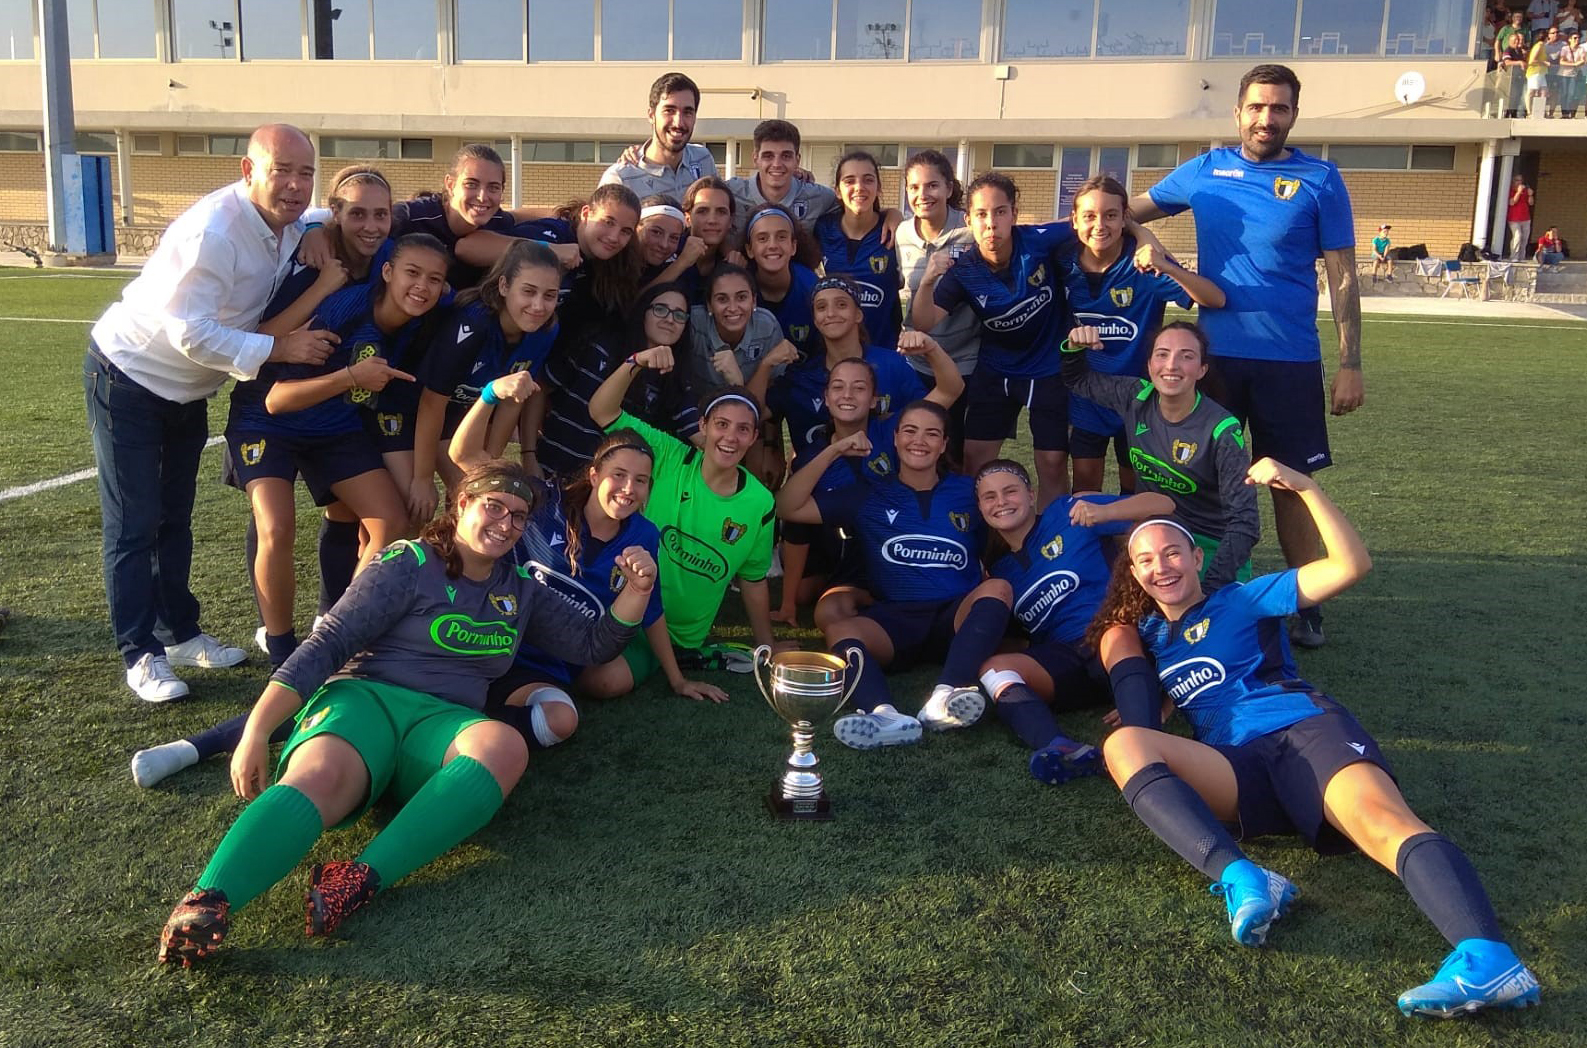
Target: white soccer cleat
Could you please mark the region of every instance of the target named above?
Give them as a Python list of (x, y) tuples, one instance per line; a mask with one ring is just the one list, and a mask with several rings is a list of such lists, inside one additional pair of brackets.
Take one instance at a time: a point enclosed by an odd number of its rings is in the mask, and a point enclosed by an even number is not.
[(207, 633), (201, 633), (187, 641), (166, 647), (166, 658), (172, 666), (208, 669), (233, 667), (245, 661), (248, 656), (244, 649), (226, 645)]
[(883, 747), (913, 744), (921, 739), (921, 724), (916, 718), (894, 712), (854, 713), (838, 719), (834, 724), (834, 734), (839, 741), (853, 749), (868, 750)]
[(262, 652), (268, 655), (269, 651), (267, 641), (267, 631), (265, 626), (261, 625), (255, 629), (254, 638), (254, 642), (257, 648)]
[(968, 727), (977, 722), (986, 710), (986, 699), (978, 687), (955, 687), (939, 683), (935, 688), (917, 716), (920, 723), (926, 730), (941, 731)]
[(166, 657), (155, 653), (145, 653), (126, 673), (127, 684), (142, 701), (160, 703), (182, 698), (189, 694), (189, 686), (175, 674)]

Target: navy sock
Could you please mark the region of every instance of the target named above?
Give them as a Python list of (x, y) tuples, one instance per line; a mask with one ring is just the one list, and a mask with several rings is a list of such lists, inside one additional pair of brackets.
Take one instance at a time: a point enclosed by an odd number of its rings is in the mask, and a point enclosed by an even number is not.
[(294, 630), (289, 629), (285, 634), (276, 635), (267, 633), (265, 638), (267, 655), (272, 669), (279, 668), (296, 649), (299, 643)]
[(998, 717), (1031, 749), (1041, 749), (1062, 733), (1050, 708), (1026, 683), (1017, 683), (1008, 686), (999, 692), (994, 705)]
[(1396, 870), (1413, 900), (1451, 945), (1474, 938), (1501, 942), (1505, 940), (1490, 902), (1474, 868), (1465, 853), (1441, 834), (1424, 833), (1410, 837), (1400, 847), (1396, 860)]
[(355, 522), (337, 521), (322, 517), (318, 541), (318, 554), (320, 570), (320, 585), (318, 614), (323, 615), (331, 609), (350, 584), (357, 567), (358, 557), (359, 525)]
[(258, 597), (257, 578), (255, 573), (259, 550), (257, 523), (250, 512), (245, 532), (245, 557), (250, 592), (255, 592), (257, 625), (263, 626), (262, 610), (258, 606)]
[(1124, 785), (1122, 791), (1125, 800), (1148, 828), (1173, 850), (1213, 880), (1218, 880), (1227, 866), (1246, 857), (1200, 795), (1163, 763), (1157, 762), (1140, 769)]
[(1156, 729), (1161, 727), (1161, 698), (1159, 681), (1149, 662), (1142, 656), (1131, 656), (1116, 663), (1109, 672), (1114, 701), (1123, 725)]
[(1010, 606), (995, 598), (985, 597), (975, 600), (950, 644), (938, 682), (955, 687), (974, 686), (977, 682), (981, 665), (994, 653), (1006, 630), (1010, 612)]
[(1309, 607), (1305, 607), (1297, 609), (1297, 614), (1299, 618), (1311, 624), (1320, 628), (1323, 616), (1322, 615), (1321, 605), (1316, 605)]
[[(234, 751), (241, 738), (248, 716), (246, 712), (184, 739), (195, 747), (201, 761), (225, 753)], [(273, 744), (284, 742), (291, 734), (295, 726), (295, 719), (289, 718), (273, 731), (269, 740)]]
[(863, 659), (858, 684), (854, 683), (854, 670), (851, 664), (846, 673), (846, 681), (853, 686), (851, 705), (857, 712), (870, 712), (876, 705), (892, 703), (886, 683), (883, 669), (859, 639), (848, 638), (837, 642), (832, 652), (840, 658), (847, 658), (847, 652), (851, 650), (858, 651)]

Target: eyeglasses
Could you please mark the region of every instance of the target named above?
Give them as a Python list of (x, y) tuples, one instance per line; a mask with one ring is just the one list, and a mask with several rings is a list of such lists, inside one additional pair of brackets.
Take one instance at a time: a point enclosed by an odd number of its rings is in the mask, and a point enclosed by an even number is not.
[(671, 308), (660, 302), (655, 302), (649, 306), (647, 312), (652, 316), (658, 319), (666, 319), (670, 317), (675, 323), (683, 324), (689, 319), (689, 314), (686, 310)]
[(479, 500), (485, 515), (494, 522), (507, 518), (514, 528), (521, 531), (526, 527), (529, 517), (528, 513), (523, 511), (510, 511), (508, 505), (487, 496)]

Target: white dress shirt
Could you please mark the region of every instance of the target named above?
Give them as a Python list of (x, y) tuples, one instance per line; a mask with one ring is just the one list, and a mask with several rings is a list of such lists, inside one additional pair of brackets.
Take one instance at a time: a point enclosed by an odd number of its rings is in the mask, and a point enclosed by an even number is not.
[(140, 273), (95, 324), (90, 335), (101, 354), (149, 392), (180, 404), (212, 396), (228, 378), (253, 379), (273, 349), (274, 338), (254, 331), (289, 264), (304, 230), (300, 220), (285, 228), (279, 236), (271, 230), (239, 181), (205, 196), (175, 220)]

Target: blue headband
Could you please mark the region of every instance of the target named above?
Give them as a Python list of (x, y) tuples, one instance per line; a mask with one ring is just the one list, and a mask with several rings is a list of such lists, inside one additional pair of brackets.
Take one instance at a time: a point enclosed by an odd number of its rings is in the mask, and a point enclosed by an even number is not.
[(760, 220), (769, 216), (782, 218), (788, 222), (791, 228), (796, 225), (791, 215), (780, 207), (773, 206), (758, 210), (750, 217), (746, 225), (745, 232), (746, 237)]
[(812, 302), (816, 295), (825, 290), (841, 290), (855, 301), (856, 307), (861, 305), (858, 290), (848, 278), (840, 276), (829, 276), (821, 279), (814, 286), (811, 293)]

